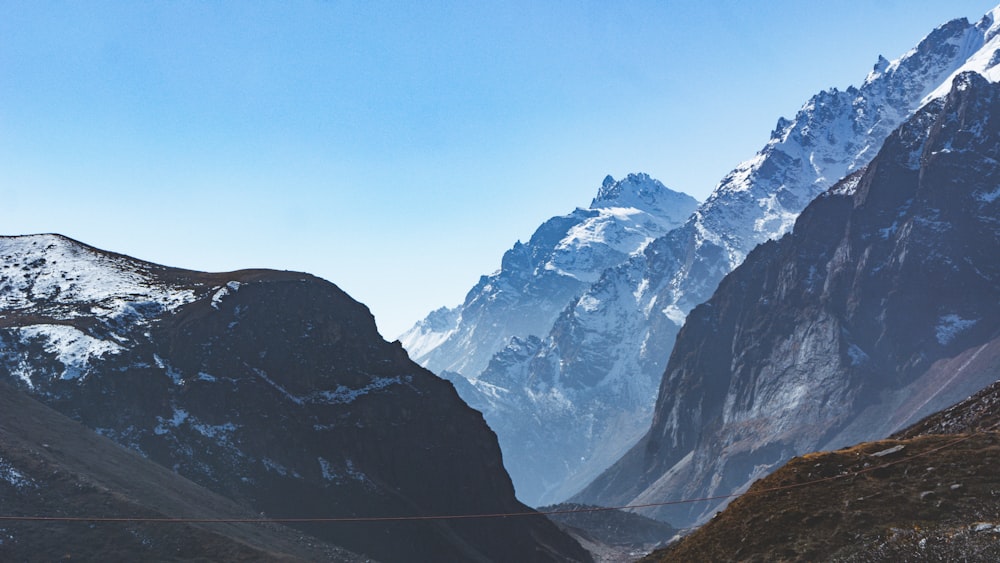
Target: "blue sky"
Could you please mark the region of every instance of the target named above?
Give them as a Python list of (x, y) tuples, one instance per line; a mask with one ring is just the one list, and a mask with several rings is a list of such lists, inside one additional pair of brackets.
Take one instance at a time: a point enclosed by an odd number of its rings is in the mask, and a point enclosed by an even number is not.
[(940, 23), (959, 17), (979, 18), (995, 4), (991, 1), (597, 2), (351, 2), (329, 1), (265, 2), (68, 2), (0, 0), (0, 234), (58, 232), (102, 248), (173, 266), (216, 271), (255, 267), (301, 270), (329, 279), (372, 308), (384, 336), (392, 339), (434, 307), (458, 304), (480, 275), (497, 269), (502, 253), (547, 218), (588, 204), (605, 175), (643, 171), (702, 200), (724, 174), (762, 147), (779, 116), (791, 116), (814, 92), (860, 83), (880, 54), (896, 59)]

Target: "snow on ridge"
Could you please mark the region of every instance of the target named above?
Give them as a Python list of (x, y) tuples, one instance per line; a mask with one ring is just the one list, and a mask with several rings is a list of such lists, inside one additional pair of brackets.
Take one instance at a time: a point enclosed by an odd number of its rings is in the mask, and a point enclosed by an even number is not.
[(154, 303), (170, 311), (195, 299), (193, 290), (176, 288), (149, 282), (148, 273), (142, 271), (137, 263), (122, 257), (97, 252), (83, 245), (57, 235), (33, 235), (20, 237), (0, 237), (0, 310), (12, 310), (43, 306), (47, 313), (61, 319), (73, 318), (79, 314), (65, 309), (66, 305), (91, 304), (97, 311), (113, 315), (130, 313), (129, 303)]
[(953, 76), (970, 66), (994, 81), (1000, 78), (999, 60), (1000, 36), (995, 37), (984, 47), (984, 22), (973, 26), (964, 20), (954, 20), (935, 29), (914, 48), (891, 62), (881, 57), (859, 88), (831, 89), (820, 92), (807, 101), (791, 120), (782, 118), (765, 147), (753, 157), (741, 163), (721, 181), (693, 218), (702, 239), (728, 248), (737, 265), (756, 244), (782, 236), (794, 225), (794, 219), (809, 201), (844, 177), (866, 165), (891, 131), (930, 99), (948, 94)]
[(591, 210), (606, 207), (636, 207), (645, 211), (670, 211), (669, 207), (675, 205), (681, 205), (688, 200), (697, 201), (686, 193), (676, 191), (667, 187), (661, 182), (645, 173), (630, 173), (624, 179), (617, 181), (610, 175), (605, 178), (590, 206)]
[(360, 388), (352, 389), (339, 384), (334, 390), (327, 390), (315, 392), (305, 396), (295, 395), (286, 388), (273, 380), (263, 370), (256, 368), (251, 368), (254, 373), (266, 383), (297, 405), (314, 404), (348, 404), (360, 397), (376, 391), (380, 391), (391, 386), (412, 382), (412, 376), (373, 377), (368, 384)]
[(953, 72), (947, 79), (925, 96), (920, 105), (925, 105), (933, 100), (947, 96), (951, 89), (953, 80), (960, 74), (964, 72), (976, 72), (991, 82), (996, 82), (1000, 81), (1000, 40), (1000, 35), (995, 35), (973, 55), (969, 57), (965, 63)]
[[(548, 261), (543, 265), (544, 269), (588, 283), (597, 282), (607, 263), (616, 264), (622, 259), (642, 253), (648, 244), (658, 236), (664, 234), (679, 224), (634, 207), (603, 207), (597, 209), (598, 214), (583, 220), (569, 229), (565, 237), (556, 244)], [(609, 256), (615, 253), (620, 256), (619, 260)]]
[[(995, 53), (979, 50), (982, 32), (966, 21), (956, 20), (935, 29), (916, 47), (892, 63), (882, 57), (860, 87), (824, 90), (805, 102), (792, 119), (781, 118), (762, 150), (730, 171), (682, 227), (651, 242), (643, 253), (610, 270), (583, 292), (542, 341), (538, 351), (524, 358), (512, 357), (494, 367), (505, 369), (505, 381), (532, 382), (533, 387), (512, 388), (501, 402), (484, 393), (479, 406), (504, 445), (518, 442), (533, 422), (503, 419), (507, 416), (518, 417), (520, 410), (507, 407), (509, 403), (544, 410), (540, 402), (547, 391), (590, 386), (601, 391), (598, 399), (609, 412), (624, 412), (621, 399), (605, 391), (641, 381), (659, 381), (669, 350), (669, 344), (691, 308), (709, 298), (723, 276), (741, 263), (754, 246), (792, 230), (796, 217), (811, 201), (845, 177), (865, 167), (891, 132), (920, 108), (923, 97), (940, 84), (968, 60), (973, 52), (991, 62)], [(504, 453), (513, 465), (512, 475), (534, 463), (529, 457), (518, 458)], [(841, 184), (834, 193), (851, 193), (858, 185), (857, 178)], [(803, 387), (785, 397), (789, 406), (799, 402)], [(576, 409), (586, 409), (580, 401), (585, 392), (573, 397)], [(650, 410), (656, 387), (646, 395)], [(561, 448), (558, 439), (548, 445), (554, 450)], [(603, 187), (608, 190), (614, 183), (609, 177)], [(542, 426), (556, 424), (546, 418)], [(515, 477), (515, 487), (524, 486)]]
[(682, 224), (697, 206), (697, 200), (685, 194), (673, 191), (645, 174), (631, 174), (623, 181), (605, 178), (590, 208), (578, 208), (565, 215), (552, 217), (537, 228), (527, 243), (518, 242), (503, 255), (500, 271), (481, 277), (478, 284), (470, 290), (462, 304), (453, 309), (439, 309), (417, 323), (399, 338), (413, 359), (435, 372), (456, 371), (473, 380), (488, 364), (490, 358), (514, 336), (523, 337), (547, 332), (558, 315), (584, 287), (597, 281), (603, 272), (643, 252), (650, 242)]
[(844, 179), (843, 181), (837, 184), (834, 188), (830, 190), (830, 193), (834, 195), (843, 195), (848, 196), (853, 195), (856, 191), (861, 179), (861, 175), (854, 175)]

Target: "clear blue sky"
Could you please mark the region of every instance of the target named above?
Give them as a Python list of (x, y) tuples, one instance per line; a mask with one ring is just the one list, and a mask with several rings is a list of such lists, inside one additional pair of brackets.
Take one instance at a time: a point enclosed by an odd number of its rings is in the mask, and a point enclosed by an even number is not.
[(497, 269), (502, 253), (547, 218), (588, 204), (604, 176), (643, 171), (702, 200), (726, 172), (761, 148), (779, 116), (791, 116), (814, 92), (860, 83), (880, 55), (896, 59), (936, 26), (956, 17), (980, 18), (996, 1), (660, 1), (656, 2), (508, 1), (403, 2), (277, 1), (68, 2), (0, 0), (0, 234), (58, 232), (97, 246), (167, 265), (215, 271), (254, 267), (304, 270), (332, 281), (372, 308), (384, 336), (392, 339), (434, 307), (458, 304), (480, 275)]

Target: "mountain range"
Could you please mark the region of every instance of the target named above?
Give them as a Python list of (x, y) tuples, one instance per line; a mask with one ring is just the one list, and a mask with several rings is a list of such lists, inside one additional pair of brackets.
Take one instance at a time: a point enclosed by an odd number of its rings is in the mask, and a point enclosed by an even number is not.
[[(1000, 162), (1000, 87), (969, 71), (956, 77), (949, 95), (929, 102), (888, 138), (873, 162), (834, 186), (805, 209), (788, 236), (760, 245), (722, 282), (712, 298), (692, 311), (678, 336), (659, 390), (652, 427), (634, 448), (573, 500), (611, 506), (652, 503), (665, 499), (722, 497), (742, 490), (795, 455), (881, 438), (986, 386), (1000, 378), (996, 358), (1000, 348)], [(648, 511), (679, 526), (699, 525), (720, 509), (724, 500), (661, 506)]]
[[(863, 168), (874, 156), (890, 133), (929, 101), (945, 95), (956, 73), (973, 70), (991, 79), (999, 78), (996, 10), (973, 24), (960, 18), (935, 29), (914, 48), (892, 62), (880, 57), (859, 88), (824, 90), (806, 102), (792, 119), (780, 118), (767, 144), (757, 155), (733, 169), (681, 225), (646, 243), (623, 261), (566, 289), (532, 325), (506, 331), (507, 317), (524, 318), (518, 307), (504, 308), (481, 324), (465, 311), (487, 287), (496, 287), (486, 280), (531, 277), (539, 267), (510, 258), (520, 247), (508, 252), (500, 272), (482, 280), (460, 308), (434, 312), (401, 339), (415, 359), (453, 381), (466, 402), (483, 412), (500, 441), (506, 463), (520, 498), (531, 505), (558, 502), (579, 491), (634, 444), (649, 427), (658, 387), (677, 335), (691, 309), (710, 298), (722, 279), (757, 245), (786, 234), (807, 204), (842, 178)], [(466, 338), (458, 348), (448, 348), (449, 362), (433, 362), (458, 317), (465, 323), (462, 334), (472, 335), (487, 329), (489, 338)], [(501, 346), (485, 366), (483, 352)], [(462, 350), (477, 360), (463, 364)]]
[[(764, 149), (729, 173), (702, 204), (643, 174), (604, 179), (589, 207), (549, 220), (504, 255), (498, 272), (481, 278), (459, 307), (438, 309), (392, 344), (381, 339), (369, 310), (328, 281), (298, 272), (261, 270), (209, 273), (166, 267), (98, 249), (57, 234), (0, 238), (0, 559), (79, 558), (269, 561), (611, 561), (695, 530), (649, 560), (876, 560), (996, 558), (1000, 525), (992, 467), (998, 450), (1000, 343), (1000, 17), (999, 7), (980, 20), (947, 22), (894, 62), (881, 57), (859, 87), (821, 92), (776, 127)], [(528, 507), (569, 499), (548, 518)]]

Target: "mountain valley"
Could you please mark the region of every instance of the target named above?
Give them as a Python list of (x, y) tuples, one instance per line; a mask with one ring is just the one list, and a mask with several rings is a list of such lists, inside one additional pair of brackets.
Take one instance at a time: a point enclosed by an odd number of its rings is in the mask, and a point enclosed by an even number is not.
[(702, 203), (641, 172), (603, 180), (589, 206), (549, 219), (503, 254), (498, 271), (480, 277), (460, 305), (436, 309), (393, 342), (382, 339), (371, 311), (332, 282), (298, 271), (252, 269), (212, 273), (170, 267), (99, 249), (57, 233), (0, 237), (0, 560), (592, 562), (661, 561), (986, 561), (1000, 558), (1000, 330), (1000, 11), (999, 6), (977, 21), (947, 21), (894, 61), (880, 57), (859, 86), (819, 92), (788, 119), (781, 117), (761, 151), (726, 175)]

